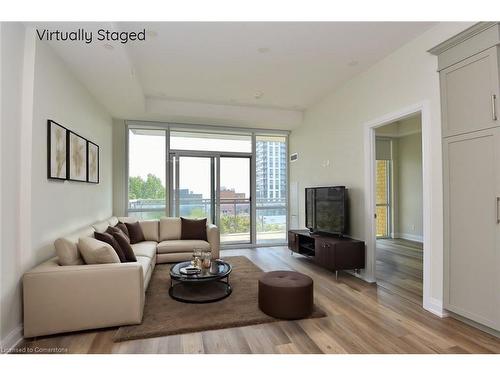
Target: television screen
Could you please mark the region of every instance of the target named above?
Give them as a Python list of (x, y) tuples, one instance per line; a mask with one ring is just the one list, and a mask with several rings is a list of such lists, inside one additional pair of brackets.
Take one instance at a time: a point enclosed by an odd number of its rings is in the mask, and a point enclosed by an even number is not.
[(306, 188), (306, 227), (315, 232), (320, 232), (336, 234), (342, 234), (346, 232), (346, 189), (343, 186), (333, 187)]

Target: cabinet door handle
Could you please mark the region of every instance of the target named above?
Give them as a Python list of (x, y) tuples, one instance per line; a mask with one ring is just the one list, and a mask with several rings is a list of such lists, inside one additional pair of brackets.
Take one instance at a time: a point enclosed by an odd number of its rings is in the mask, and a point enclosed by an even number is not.
[(496, 104), (496, 94), (492, 94), (491, 96), (492, 114), (492, 119), (493, 121), (497, 121)]
[(500, 197), (496, 197), (496, 220), (497, 224), (500, 224), (500, 214), (499, 209)]

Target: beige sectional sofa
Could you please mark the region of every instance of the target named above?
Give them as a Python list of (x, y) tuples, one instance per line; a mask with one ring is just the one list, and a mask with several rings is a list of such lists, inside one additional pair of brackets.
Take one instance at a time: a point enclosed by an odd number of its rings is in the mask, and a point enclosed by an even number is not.
[[(146, 241), (131, 245), (138, 262), (126, 263), (60, 265), (57, 257), (48, 260), (24, 274), (23, 279), (24, 323), (24, 338), (67, 332), (140, 323), (142, 319), (145, 295), (155, 264), (177, 262), (191, 259), (193, 248), (211, 250), (213, 259), (219, 258), (220, 233), (215, 225), (207, 225), (207, 241), (197, 240), (181, 240), (181, 218), (165, 218), (158, 220), (139, 221)], [(108, 226), (114, 226), (119, 222), (134, 222), (138, 219), (126, 217), (111, 217), (64, 237), (70, 245), (76, 245), (81, 237), (93, 237), (95, 231), (104, 232)]]

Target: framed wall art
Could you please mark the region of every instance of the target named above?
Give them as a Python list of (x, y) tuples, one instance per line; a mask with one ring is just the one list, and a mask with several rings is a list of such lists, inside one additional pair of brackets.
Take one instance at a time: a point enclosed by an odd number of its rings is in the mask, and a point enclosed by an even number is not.
[(47, 141), (48, 145), (47, 152), (48, 157), (47, 170), (47, 175), (49, 179), (62, 180), (66, 180), (68, 171), (67, 154), (67, 143), (68, 131), (66, 128), (52, 120), (47, 120)]
[(68, 160), (69, 164), (68, 173), (68, 179), (72, 181), (76, 181), (87, 182), (87, 141), (86, 139), (71, 131), (67, 131), (69, 132), (68, 141)]
[(99, 183), (99, 146), (92, 142), (87, 140), (87, 182), (92, 183)]

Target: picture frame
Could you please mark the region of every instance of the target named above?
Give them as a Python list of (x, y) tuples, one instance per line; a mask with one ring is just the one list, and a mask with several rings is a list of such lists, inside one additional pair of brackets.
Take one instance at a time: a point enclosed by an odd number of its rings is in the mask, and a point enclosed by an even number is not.
[(69, 130), (55, 121), (49, 119), (47, 122), (47, 178), (53, 180), (66, 180), (68, 176), (68, 162), (67, 164), (68, 156), (68, 134)]
[(99, 146), (93, 142), (87, 140), (87, 182), (91, 183), (98, 184), (100, 176), (99, 175), (100, 171), (99, 166)]
[(67, 149), (68, 171), (67, 175), (67, 179), (71, 181), (87, 182), (87, 162), (88, 158), (87, 153), (87, 140), (76, 133), (68, 129)]

